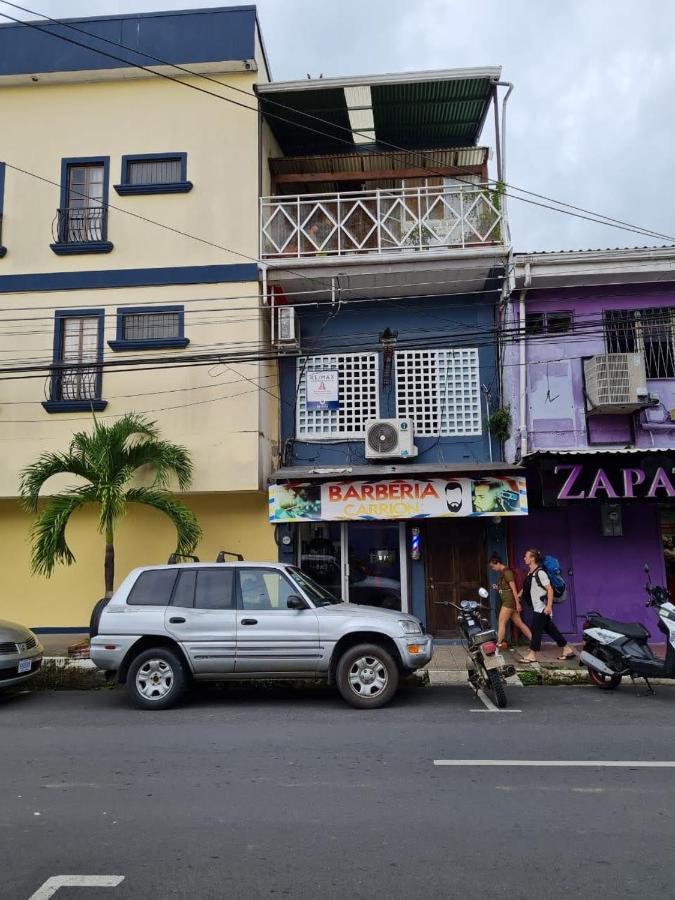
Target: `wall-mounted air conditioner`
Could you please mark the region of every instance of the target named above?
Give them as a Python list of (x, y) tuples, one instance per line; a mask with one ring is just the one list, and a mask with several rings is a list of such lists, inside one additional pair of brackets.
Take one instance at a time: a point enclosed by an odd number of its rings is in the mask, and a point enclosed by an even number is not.
[(614, 353), (595, 356), (584, 361), (584, 367), (586, 398), (587, 415), (632, 413), (648, 405), (649, 401), (644, 357), (642, 353)]
[(367, 459), (402, 458), (402, 459), (416, 457), (418, 451), (413, 442), (414, 437), (412, 419), (380, 419), (367, 421), (365, 425), (365, 454)]
[(287, 350), (295, 350), (299, 349), (300, 338), (299, 329), (299, 323), (294, 306), (278, 306), (271, 311), (275, 317), (274, 344), (278, 349)]

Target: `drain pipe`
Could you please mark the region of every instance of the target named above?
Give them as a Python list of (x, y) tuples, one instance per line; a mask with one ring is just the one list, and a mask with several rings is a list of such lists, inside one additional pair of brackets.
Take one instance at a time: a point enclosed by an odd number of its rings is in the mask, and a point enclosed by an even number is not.
[[(503, 86), (508, 88), (502, 100), (501, 131), (501, 136), (496, 135), (496, 141), (500, 140), (500, 167), (501, 171), (500, 180), (506, 189), (506, 105), (514, 87), (512, 82), (496, 82), (496, 86)], [(508, 224), (506, 191), (502, 198), (502, 205), (503, 219), (508, 230), (509, 244), (510, 242), (510, 230)]]
[[(525, 301), (527, 289), (523, 288), (520, 292), (519, 299), (519, 363), (520, 421), (520, 462), (527, 455), (528, 447), (527, 420), (527, 373), (526, 366), (527, 362), (525, 333), (526, 311)], [(526, 275), (526, 281), (529, 274), (529, 270)]]

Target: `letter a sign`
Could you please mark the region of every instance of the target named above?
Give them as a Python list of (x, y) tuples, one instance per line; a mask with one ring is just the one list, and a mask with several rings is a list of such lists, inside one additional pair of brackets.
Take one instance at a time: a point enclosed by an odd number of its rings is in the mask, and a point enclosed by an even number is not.
[(306, 409), (311, 410), (339, 410), (338, 381), (338, 370), (326, 370), (324, 371), (310, 371), (305, 373), (306, 395)]

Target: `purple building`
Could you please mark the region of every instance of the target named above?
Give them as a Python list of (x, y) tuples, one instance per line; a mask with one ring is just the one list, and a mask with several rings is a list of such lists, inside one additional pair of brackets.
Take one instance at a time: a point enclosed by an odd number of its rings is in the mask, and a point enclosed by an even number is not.
[(515, 286), (501, 321), (504, 394), (510, 404), (513, 428), (506, 446), (506, 459), (522, 464), (527, 473), (529, 515), (510, 524), (509, 545), (512, 562), (519, 563), (526, 548), (534, 546), (559, 558), (568, 583), (567, 601), (556, 608), (556, 622), (571, 637), (580, 634), (585, 610), (596, 609), (618, 618), (642, 620), (661, 639), (644, 604), (645, 563), (649, 565), (654, 581), (675, 587), (675, 248), (640, 249), (523, 254), (515, 256)]

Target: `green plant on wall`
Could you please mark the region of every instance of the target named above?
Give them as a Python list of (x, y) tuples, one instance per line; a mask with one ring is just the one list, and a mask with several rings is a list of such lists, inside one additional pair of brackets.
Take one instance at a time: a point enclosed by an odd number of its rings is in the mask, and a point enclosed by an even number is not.
[(509, 438), (511, 433), (512, 420), (510, 406), (506, 406), (497, 409), (488, 417), (487, 424), (489, 430), (492, 436), (503, 442)]

